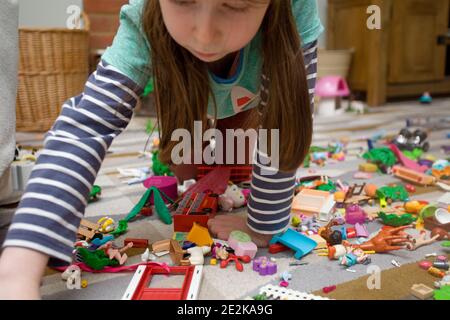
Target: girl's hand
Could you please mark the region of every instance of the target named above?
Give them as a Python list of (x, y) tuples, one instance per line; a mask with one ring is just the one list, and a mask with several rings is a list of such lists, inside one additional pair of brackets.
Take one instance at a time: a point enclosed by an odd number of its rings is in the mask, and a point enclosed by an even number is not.
[(234, 215), (219, 215), (214, 218), (208, 221), (208, 227), (213, 237), (215, 237), (221, 240), (228, 240), (229, 236), (231, 232), (236, 230), (245, 232), (251, 237), (253, 242), (259, 247), (268, 247), (269, 243), (273, 236), (274, 235), (266, 235), (257, 233), (250, 229), (247, 225), (246, 218), (244, 217), (238, 216)]
[(40, 299), (41, 297), (39, 289), (44, 272), (49, 258), (46, 255), (30, 249), (15, 247), (8, 247), (3, 252), (0, 258), (0, 300), (23, 300)]

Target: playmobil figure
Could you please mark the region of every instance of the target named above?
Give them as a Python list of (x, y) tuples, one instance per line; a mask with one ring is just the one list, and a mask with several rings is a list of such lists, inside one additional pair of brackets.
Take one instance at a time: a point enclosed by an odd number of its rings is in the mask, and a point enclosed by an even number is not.
[(103, 250), (110, 260), (112, 259), (116, 259), (119, 263), (121, 266), (125, 263), (128, 258), (127, 254), (124, 252), (133, 247), (133, 243), (131, 242), (129, 243), (124, 247), (120, 249), (113, 248), (113, 242), (111, 241), (103, 245), (103, 246), (99, 247), (99, 250)]

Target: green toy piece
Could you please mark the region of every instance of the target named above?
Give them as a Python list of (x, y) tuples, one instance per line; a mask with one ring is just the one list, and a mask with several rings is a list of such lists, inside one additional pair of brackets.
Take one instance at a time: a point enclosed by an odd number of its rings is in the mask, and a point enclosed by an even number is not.
[(395, 155), (391, 149), (387, 147), (382, 147), (380, 148), (375, 148), (363, 154), (363, 158), (374, 164), (382, 164), (388, 167), (392, 167), (397, 161), (397, 159)]
[(148, 202), (153, 193), (154, 199), (154, 205), (157, 213), (160, 219), (166, 224), (172, 224), (172, 217), (162, 197), (163, 197), (171, 203), (175, 202), (167, 196), (164, 192), (160, 191), (157, 187), (153, 186), (147, 190), (136, 205), (124, 219), (119, 221), (118, 226), (115, 231), (111, 232), (110, 234), (115, 236), (119, 236), (127, 231), (128, 227), (128, 223), (138, 215)]
[(386, 186), (379, 188), (376, 192), (376, 196), (380, 199), (390, 199), (394, 201), (406, 201), (409, 199), (409, 195), (407, 191), (404, 186), (400, 185), (394, 187)]
[(147, 97), (150, 93), (154, 92), (154, 84), (153, 79), (150, 79), (144, 90), (143, 97)]
[(422, 149), (416, 148), (412, 151), (407, 150), (403, 150), (402, 153), (408, 158), (412, 160), (417, 161), (423, 154), (424, 153)]
[(395, 214), (387, 214), (384, 212), (380, 212), (379, 211), (378, 216), (382, 221), (382, 223), (389, 226), (398, 227), (408, 225), (412, 223), (416, 220), (416, 218), (410, 214), (404, 214), (400, 216)]
[(441, 243), (441, 246), (447, 248), (449, 248), (450, 246), (450, 241), (445, 241)]
[(435, 213), (438, 208), (434, 205), (427, 205), (421, 209), (419, 213), (419, 217), (423, 220), (427, 219), (425, 218), (433, 217)]
[(335, 183), (330, 179), (329, 178), (328, 183), (320, 185), (316, 188), (316, 190), (332, 192), (333, 194), (337, 189)]
[(154, 153), (153, 151), (152, 162), (153, 162), (152, 166), (152, 170), (154, 174), (154, 175), (159, 176), (174, 176), (174, 175), (170, 170), (168, 166), (161, 163), (158, 156), (159, 152), (160, 151), (155, 151)]
[(90, 192), (89, 196), (89, 200), (88, 202), (90, 203), (94, 201), (98, 200), (98, 196), (101, 195), (101, 191), (102, 191), (101, 187), (97, 185), (93, 185), (93, 186)]
[(264, 294), (259, 294), (253, 297), (254, 300), (259, 300), (264, 301), (262, 300), (267, 300), (267, 296)]
[(434, 299), (437, 300), (450, 300), (450, 285), (446, 285), (437, 290), (434, 290)]
[(95, 270), (101, 270), (108, 266), (113, 266), (111, 267), (119, 266), (119, 262), (115, 259), (110, 259), (103, 250), (99, 250), (91, 251), (85, 248), (78, 248), (77, 251), (80, 256), (81, 256), (82, 260), (86, 265)]

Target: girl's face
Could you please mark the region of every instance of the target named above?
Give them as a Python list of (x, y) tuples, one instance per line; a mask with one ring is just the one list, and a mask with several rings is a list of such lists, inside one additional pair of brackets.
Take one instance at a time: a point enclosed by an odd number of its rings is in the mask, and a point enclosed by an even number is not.
[(164, 22), (168, 31), (175, 42), (189, 51), (199, 59), (205, 62), (215, 62), (234, 52), (238, 51), (244, 47), (253, 39), (260, 27), (271, 0), (159, 0)]

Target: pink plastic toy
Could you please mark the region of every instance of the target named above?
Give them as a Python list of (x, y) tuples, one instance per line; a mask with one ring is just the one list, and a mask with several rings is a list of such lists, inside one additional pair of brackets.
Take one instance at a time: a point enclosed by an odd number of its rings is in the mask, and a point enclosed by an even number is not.
[(360, 224), (364, 224), (366, 220), (367, 216), (367, 215), (364, 211), (360, 206), (356, 204), (352, 204), (346, 208), (346, 215), (345, 217), (346, 223), (355, 225), (355, 224), (359, 223)]
[(342, 97), (350, 95), (350, 91), (345, 79), (339, 76), (325, 76), (320, 79), (317, 84), (316, 89), (316, 94), (323, 98), (329, 98)]
[[(150, 188), (154, 186), (158, 188), (160, 191), (164, 192), (167, 196), (173, 200), (177, 199), (178, 195), (177, 179), (175, 177), (165, 176), (153, 176), (145, 180), (143, 184), (146, 188)], [(150, 203), (152, 205), (154, 204), (153, 195), (151, 194)], [(163, 196), (164, 201), (167, 203), (169, 202)]]

